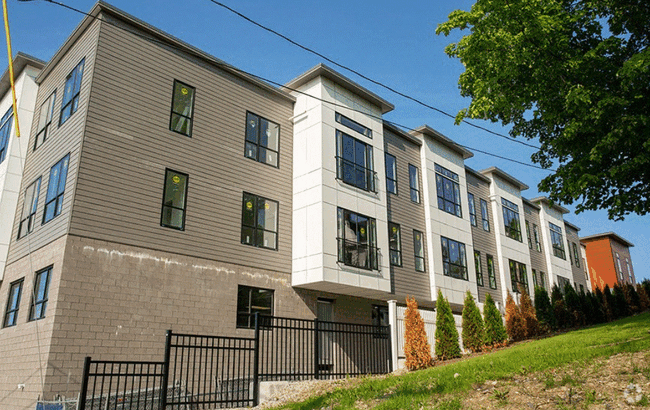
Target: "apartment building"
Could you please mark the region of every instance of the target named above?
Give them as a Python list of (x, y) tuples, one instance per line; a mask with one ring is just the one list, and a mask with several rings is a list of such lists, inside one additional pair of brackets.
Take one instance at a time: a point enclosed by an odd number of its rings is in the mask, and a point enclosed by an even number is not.
[(592, 289), (600, 288), (602, 291), (607, 285), (611, 288), (616, 284), (630, 284), (635, 285), (636, 281), (629, 249), (635, 245), (613, 232), (608, 232), (599, 234), (587, 236), (580, 238), (581, 243), (584, 245), (586, 258), (588, 265), (588, 275)]

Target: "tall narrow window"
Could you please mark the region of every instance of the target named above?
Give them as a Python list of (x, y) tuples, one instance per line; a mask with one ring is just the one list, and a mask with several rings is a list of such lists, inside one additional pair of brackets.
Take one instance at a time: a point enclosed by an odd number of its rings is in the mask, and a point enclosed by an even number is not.
[(533, 288), (533, 292), (535, 288), (539, 286), (538, 283), (537, 273), (535, 269), (532, 269)]
[(9, 139), (10, 139), (13, 122), (13, 110), (11, 107), (5, 114), (0, 121), (0, 164), (5, 160), (7, 153)]
[(460, 194), (459, 178), (457, 174), (435, 163), (437, 197), (438, 203), (438, 208), (446, 212), (459, 217), (462, 217)]
[(618, 252), (615, 252), (617, 267), (617, 274), (620, 285), (624, 283), (622, 269), (621, 264), (620, 257)]
[(578, 248), (576, 244), (577, 243), (572, 243), (574, 258), (575, 263), (578, 268), (580, 267), (580, 256), (578, 252)]
[(29, 317), (29, 321), (41, 319), (45, 317), (48, 299), (49, 285), (51, 277), (52, 267), (51, 266), (36, 273), (35, 277), (33, 294)]
[(416, 203), (420, 203), (419, 175), (418, 168), (413, 165), (409, 164), (409, 175), (410, 195), (411, 201)]
[(35, 217), (40, 189), (41, 177), (40, 177), (27, 187), (25, 191), (22, 213), (18, 233), (18, 239), (22, 238), (32, 231), (34, 226)]
[(530, 226), (529, 221), (526, 220), (525, 223), (526, 227), (527, 239), (529, 248), (531, 249), (533, 248), (533, 244), (531, 236)]
[(518, 206), (512, 202), (504, 198), (501, 198), (506, 236), (521, 242), (522, 240)]
[(3, 323), (3, 327), (8, 327), (16, 325), (17, 319), (20, 303), (24, 279), (21, 279), (10, 284), (9, 297), (7, 304)]
[(337, 178), (348, 184), (367, 191), (376, 192), (375, 185), (375, 177), (376, 173), (373, 170), (373, 161), (372, 146), (365, 143), (337, 130)]
[(472, 193), (468, 193), (468, 204), (469, 208), (470, 220), (472, 226), (477, 226), (477, 220), (475, 204), (474, 196)]
[(163, 202), (161, 214), (161, 226), (180, 230), (184, 230), (186, 214), (187, 197), (188, 175), (168, 169), (166, 169), (164, 190), (163, 195)]
[(52, 167), (50, 171), (43, 218), (43, 224), (49, 221), (60, 214), (62, 210), (65, 189), (70, 155), (68, 154)]
[(41, 106), (40, 111), (36, 137), (35, 141), (34, 150), (44, 143), (48, 137), (49, 133), (49, 129), (53, 118), (54, 112), (54, 105), (56, 97), (56, 89)]
[(173, 87), (172, 106), (170, 118), (170, 130), (191, 137), (193, 124), (193, 112), (195, 93), (195, 88), (176, 80), (175, 79)]
[(625, 260), (628, 274), (629, 279), (631, 284), (635, 284), (635, 280), (633, 270), (632, 272), (632, 267), (628, 258), (626, 256)]
[(540, 271), (539, 274), (540, 286), (545, 289), (546, 289), (546, 285), (545, 274), (543, 271)]
[(425, 272), (425, 262), (423, 240), (423, 233), (414, 229), (413, 234), (414, 246), (415, 266), (415, 270), (419, 272)]
[(335, 115), (335, 120), (339, 123), (367, 137), (372, 138), (372, 132), (370, 128), (366, 127), (355, 121), (337, 112)]
[(387, 153), (385, 155), (386, 179), (386, 186), (387, 192), (397, 195), (398, 193), (397, 189), (398, 189), (397, 181), (396, 160), (395, 156)]
[(571, 251), (571, 244), (567, 237), (567, 253), (568, 253), (571, 266), (573, 266), (573, 257)]
[(551, 241), (554, 255), (562, 259), (566, 259), (561, 228), (560, 227), (549, 222)]
[(61, 106), (60, 125), (64, 124), (70, 116), (76, 112), (78, 108), (80, 94), (80, 90), (84, 69), (85, 59), (82, 59), (80, 63), (73, 69), (66, 79)]
[(346, 265), (369, 270), (378, 270), (378, 260), (376, 226), (376, 219), (341, 208), (338, 208), (338, 261)]
[(278, 165), (278, 158), (280, 129), (280, 125), (264, 118), (248, 112), (247, 114), (245, 152), (245, 156), (254, 160), (277, 167)]
[(513, 292), (520, 293), (522, 288), (526, 290), (526, 292), (530, 294), (528, 290), (528, 280), (527, 275), (526, 268), (525, 264), (515, 261), (509, 259), (509, 265), (511, 277), (512, 288)]
[(273, 249), (277, 249), (278, 221), (278, 213), (279, 203), (275, 201), (248, 193), (244, 193), (242, 207), (242, 220), (241, 243), (258, 247)]
[(487, 260), (488, 273), (489, 281), (489, 287), (492, 289), (497, 289), (496, 275), (495, 272), (494, 259), (492, 255), (488, 255), (486, 256)]
[(483, 226), (483, 229), (488, 232), (490, 231), (490, 227), (488, 210), (488, 206), (486, 201), (482, 199), (480, 199), (481, 210), (481, 214)]
[(402, 266), (401, 238), (400, 225), (390, 222), (388, 223), (389, 233), (390, 262), (393, 266)]
[(538, 229), (537, 225), (533, 224), (533, 232), (536, 250), (539, 252), (541, 252), (541, 245), (539, 237)]
[(474, 251), (474, 256), (475, 266), (477, 285), (483, 287), (484, 285), (482, 268), (481, 259), (481, 255), (479, 251)]
[(459, 279), (468, 280), (467, 269), (466, 253), (464, 244), (441, 236), (442, 255), (443, 263), (443, 271), (444, 275), (453, 277)]
[(273, 315), (273, 303), (274, 291), (269, 289), (265, 289), (239, 285), (237, 296), (237, 328), (255, 328), (255, 314), (257, 313), (261, 316), (269, 317)]

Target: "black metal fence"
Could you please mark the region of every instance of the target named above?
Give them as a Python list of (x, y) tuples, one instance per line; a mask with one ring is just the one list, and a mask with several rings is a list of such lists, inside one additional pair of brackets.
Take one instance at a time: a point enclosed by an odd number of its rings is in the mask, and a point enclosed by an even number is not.
[(392, 372), (390, 331), (388, 326), (374, 326), (289, 318), (257, 316), (255, 320), (254, 338), (244, 338), (167, 333), (163, 362), (102, 361), (85, 358), (79, 410), (180, 410), (253, 406), (258, 404), (260, 381), (327, 379), (366, 374), (379, 374)]

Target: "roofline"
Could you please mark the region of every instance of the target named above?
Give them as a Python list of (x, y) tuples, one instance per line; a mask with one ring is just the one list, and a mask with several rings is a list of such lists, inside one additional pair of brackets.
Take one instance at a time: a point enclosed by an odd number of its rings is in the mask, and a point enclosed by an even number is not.
[(583, 237), (580, 238), (580, 241), (588, 241), (595, 240), (600, 238), (607, 237), (613, 238), (618, 241), (629, 247), (634, 247), (634, 244), (628, 241), (617, 234), (613, 232), (609, 231), (611, 232), (606, 232), (604, 233), (591, 235)]
[(470, 151), (461, 146), (449, 138), (445, 136), (436, 130), (427, 125), (423, 125), (415, 129), (410, 132), (411, 135), (418, 133), (430, 137), (446, 146), (447, 147), (458, 153), (465, 159), (471, 158), (474, 154)]
[(395, 125), (388, 121), (383, 120), (383, 126), (390, 131), (402, 138), (419, 146), (422, 146), (422, 141), (416, 138)]
[(91, 24), (96, 19), (98, 19), (100, 13), (105, 13), (122, 20), (157, 39), (167, 43), (171, 46), (206, 62), (218, 68), (270, 92), (293, 103), (297, 100), (292, 95), (246, 73), (223, 61), (143, 21), (105, 2), (100, 0), (93, 7), (58, 50), (45, 67), (36, 80), (38, 84), (44, 79)]
[(395, 109), (394, 105), (372, 92), (346, 77), (324, 64), (320, 63), (292, 80), (285, 84), (285, 88), (295, 89), (318, 77), (325, 77), (338, 84), (349, 91), (360, 96), (380, 108), (383, 115), (384, 114)]
[(529, 189), (529, 186), (515, 178), (498, 167), (494, 166), (480, 171), (479, 172), (484, 175), (489, 174), (494, 174), (498, 176), (511, 184), (516, 186), (521, 191)]
[(532, 202), (528, 199), (524, 197), (522, 197), (522, 201), (525, 202), (523, 203), (539, 211), (541, 209), (539, 206)]
[(558, 209), (561, 213), (566, 214), (570, 213), (571, 212), (567, 209), (559, 205), (552, 202), (548, 197), (544, 196), (542, 196), (531, 199), (532, 202), (540, 203), (538, 202), (544, 202), (548, 204), (553, 208), (554, 208)]
[[(16, 80), (28, 65), (32, 66), (39, 70), (41, 70), (47, 63), (26, 53), (18, 52), (13, 59), (14, 81)], [(0, 78), (0, 96), (4, 96), (10, 89), (11, 86), (9, 77), (10, 77), (9, 69), (7, 68)]]
[(482, 174), (466, 165), (465, 166), (466, 173), (470, 173), (471, 174), (475, 177), (489, 184), (491, 183), (491, 180), (483, 175)]
[(565, 220), (564, 221), (565, 225), (566, 225), (576, 230), (576, 231), (580, 231), (582, 229), (577, 226)]

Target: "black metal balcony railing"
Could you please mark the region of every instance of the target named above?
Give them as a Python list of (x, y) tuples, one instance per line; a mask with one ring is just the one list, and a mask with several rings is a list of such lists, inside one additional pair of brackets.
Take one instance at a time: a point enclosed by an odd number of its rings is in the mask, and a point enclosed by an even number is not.
[(336, 156), (337, 164), (337, 178), (348, 184), (364, 190), (376, 193), (376, 172), (371, 169), (340, 157), (341, 156)]
[(338, 262), (344, 263), (346, 265), (368, 270), (378, 270), (378, 248), (368, 243), (361, 243), (356, 241), (337, 238), (338, 246)]

